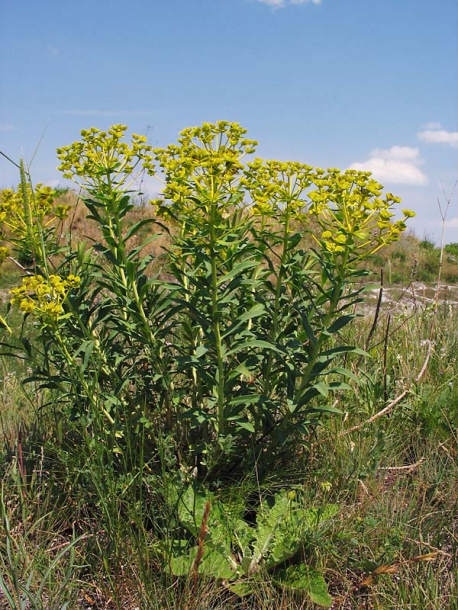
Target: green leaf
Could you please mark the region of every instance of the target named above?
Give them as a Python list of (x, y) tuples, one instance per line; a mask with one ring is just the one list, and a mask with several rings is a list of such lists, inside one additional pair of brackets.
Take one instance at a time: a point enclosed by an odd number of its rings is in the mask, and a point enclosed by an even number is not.
[(247, 367), (244, 363), (240, 363), (238, 366), (231, 370), (227, 376), (227, 380), (232, 380), (241, 376), (246, 376), (244, 377), (251, 378), (252, 376), (252, 372)]
[(360, 384), (360, 380), (358, 376), (348, 369), (343, 367), (335, 367), (327, 371), (327, 374), (334, 374), (332, 373), (338, 374), (353, 380), (354, 381)]
[(327, 584), (323, 576), (317, 571), (303, 564), (296, 566), (292, 566), (276, 571), (274, 577), (274, 582), (282, 587), (302, 592), (308, 595), (312, 602), (324, 607), (331, 607), (333, 600), (329, 594)]
[(195, 358), (199, 359), (200, 358), (206, 353), (208, 352), (208, 348), (204, 345), (201, 344), (197, 346), (195, 350)]
[(315, 346), (317, 342), (317, 338), (313, 331), (306, 312), (302, 311), (300, 313), (303, 327), (306, 333), (310, 343), (312, 350)]
[(247, 269), (254, 267), (258, 265), (258, 261), (254, 259), (248, 259), (234, 266), (232, 270), (227, 274), (220, 277), (217, 283), (219, 287), (222, 284), (227, 284), (235, 277), (240, 274)]
[(256, 317), (258, 317), (264, 313), (265, 313), (265, 306), (260, 303), (255, 305), (250, 309), (246, 312), (238, 317), (236, 321), (235, 320), (236, 323), (245, 322)]
[(86, 369), (91, 355), (94, 347), (94, 342), (89, 340), (82, 342), (78, 349), (77, 349), (72, 357), (76, 358), (82, 353), (84, 354), (83, 358), (82, 369), (84, 370)]
[(198, 538), (203, 517), (207, 501), (212, 501), (214, 495), (209, 492), (195, 491), (193, 486), (189, 485), (183, 492), (179, 499), (178, 508), (178, 512), (179, 518), (183, 526), (192, 534), (197, 538)]
[(280, 527), (275, 542), (272, 548), (269, 556), (266, 561), (266, 566), (269, 568), (279, 565), (292, 557), (299, 550), (301, 541), (300, 536), (300, 523), (295, 523), (297, 527), (291, 528), (289, 532), (283, 532)]
[(273, 506), (268, 506), (266, 502), (262, 504), (257, 515), (256, 538), (253, 548), (253, 556), (248, 569), (248, 574), (256, 570), (261, 561), (266, 557), (266, 566), (269, 568), (274, 566), (292, 556), (298, 548), (300, 540), (299, 528), (290, 527), (293, 513), (292, 502), (288, 497), (287, 492), (279, 492), (275, 497)]
[(322, 522), (327, 520), (338, 514), (339, 510), (339, 506), (336, 504), (327, 504), (320, 507), (313, 507), (306, 509), (303, 513), (302, 518), (310, 529), (310, 527), (317, 528)]
[(237, 427), (246, 430), (251, 433), (255, 433), (255, 429), (253, 425), (247, 420), (240, 420), (238, 421), (237, 422)]
[(364, 292), (379, 291), (381, 287), (380, 283), (367, 283), (369, 284), (365, 284), (361, 289), (360, 292)]
[(231, 350), (226, 353), (226, 357), (234, 355), (242, 351), (256, 348), (265, 349), (271, 350), (284, 355), (284, 350), (280, 349), (275, 345), (269, 342), (262, 340), (258, 340), (249, 340), (238, 345)]
[(204, 544), (204, 554), (200, 563), (198, 573), (211, 577), (219, 579), (233, 579), (236, 574), (236, 565), (231, 557), (230, 548), (221, 543), (214, 543), (211, 541), (206, 541)]
[[(227, 331), (221, 336), (226, 339), (229, 336), (234, 334), (240, 330), (243, 325), (249, 320), (260, 316), (265, 312), (265, 308), (263, 304), (257, 304), (246, 312), (231, 322), (233, 323), (229, 326)], [(220, 301), (221, 304), (224, 301)]]
[[(125, 243), (126, 242), (134, 235), (135, 235), (142, 226), (149, 224), (154, 223), (154, 220), (151, 218), (146, 218), (132, 225), (127, 232), (124, 238)], [(155, 239), (158, 236), (154, 236)]]
[(231, 399), (229, 404), (231, 405), (248, 404), (252, 404), (257, 402), (260, 400), (260, 396), (257, 394), (250, 394), (248, 395), (239, 395)]
[(329, 358), (332, 359), (338, 355), (346, 353), (352, 353), (365, 356), (369, 356), (369, 354), (363, 350), (359, 348), (351, 346), (341, 346), (332, 349), (321, 352), (320, 357), (319, 355), (319, 360), (324, 360)]
[[(221, 579), (232, 579), (237, 576), (237, 565), (231, 554), (229, 542), (229, 536), (220, 534), (219, 539), (214, 541), (211, 530), (204, 541), (203, 554), (198, 567), (198, 573), (209, 577)], [(177, 576), (186, 576), (193, 569), (198, 550), (198, 545), (188, 550), (189, 543), (185, 540), (177, 540), (172, 541), (171, 552), (170, 569), (173, 574)]]
[(185, 540), (174, 540), (172, 544), (172, 555), (170, 559), (170, 565), (168, 566), (172, 574), (176, 576), (184, 576), (188, 575), (197, 554), (197, 547), (195, 547), (188, 552), (186, 550), (189, 543)]
[(355, 318), (355, 314), (350, 314), (348, 315), (342, 316), (335, 321), (334, 321), (332, 325), (327, 328), (326, 332), (329, 334), (333, 334), (337, 332), (348, 324)]
[(329, 413), (342, 414), (342, 410), (339, 409), (330, 405), (318, 405), (308, 410), (315, 413)]
[(244, 597), (251, 594), (253, 592), (253, 588), (248, 580), (242, 580), (233, 582), (229, 581), (224, 584), (231, 592), (240, 597)]
[(353, 390), (351, 386), (344, 382), (338, 381), (334, 381), (330, 383), (329, 384), (329, 391), (348, 391)]
[(329, 387), (326, 383), (322, 382), (319, 382), (313, 385), (314, 390), (315, 389), (323, 396), (327, 399), (329, 391)]

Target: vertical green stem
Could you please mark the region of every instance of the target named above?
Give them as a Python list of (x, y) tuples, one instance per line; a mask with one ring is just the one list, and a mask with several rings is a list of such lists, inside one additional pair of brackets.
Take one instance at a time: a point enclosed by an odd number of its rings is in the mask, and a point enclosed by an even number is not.
[[(84, 395), (88, 398), (95, 415), (100, 406), (96, 400), (95, 394), (88, 384), (84, 376), (82, 375), (78, 364), (68, 350), (66, 345), (57, 326), (54, 326), (53, 333), (55, 338), (71, 370), (76, 371), (76, 376), (84, 391)], [(105, 408), (101, 407), (100, 409), (111, 425), (115, 423), (109, 412)]]
[[(289, 251), (288, 242), (290, 227), (290, 217), (286, 209), (284, 220), (284, 225), (282, 245), (282, 249), (276, 286), (274, 304), (274, 309), (272, 319), (272, 323), (269, 334), (269, 341), (271, 342), (275, 340), (278, 328), (278, 321), (280, 309), (280, 300), (283, 284), (286, 258)], [(263, 376), (263, 393), (268, 396), (271, 389), (271, 383), (270, 379), (273, 360), (273, 352), (271, 349), (269, 352), (265, 369)]]
[[(122, 222), (120, 218), (118, 197), (121, 195), (112, 186), (110, 178), (108, 179), (109, 195), (109, 199), (112, 203), (111, 208), (107, 210), (106, 219), (106, 223), (109, 236), (117, 243), (113, 253), (118, 262), (117, 271), (118, 271), (123, 285), (127, 293), (131, 293), (139, 315), (147, 332), (152, 345), (155, 341), (155, 337), (146, 315), (139, 295), (136, 281), (130, 281), (126, 275), (125, 271), (127, 267), (126, 245), (122, 233)], [(128, 313), (124, 309), (123, 313), (124, 319), (127, 320)], [(113, 214), (114, 222), (113, 222), (111, 214)]]
[[(46, 250), (41, 221), (37, 218), (34, 220), (32, 205), (35, 207), (34, 194), (29, 173), (26, 170), (22, 158), (20, 161), (20, 181), (23, 210), (23, 216), (34, 264), (36, 264), (38, 254), (39, 259), (39, 264), (43, 266), (48, 274)], [(27, 185), (30, 185), (31, 194), (33, 201), (30, 201)], [(35, 230), (38, 232), (39, 242), (37, 243)]]
[(212, 187), (210, 205), (210, 243), (209, 248), (210, 252), (211, 274), (211, 305), (212, 321), (216, 355), (218, 379), (217, 386), (217, 429), (218, 437), (223, 437), (226, 432), (225, 407), (225, 397), (224, 393), (225, 383), (223, 349), (221, 336), (220, 315), (218, 304), (218, 282), (217, 259), (217, 229), (216, 231), (218, 206), (217, 196)]

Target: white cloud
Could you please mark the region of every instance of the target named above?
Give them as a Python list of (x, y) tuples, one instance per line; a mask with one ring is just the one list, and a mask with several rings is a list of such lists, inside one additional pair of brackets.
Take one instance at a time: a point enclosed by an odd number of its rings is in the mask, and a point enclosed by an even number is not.
[(150, 116), (152, 113), (145, 111), (111, 110), (94, 110), (72, 109), (73, 110), (62, 111), (61, 114), (77, 116), (81, 116), (112, 117), (135, 117)]
[(417, 134), (419, 139), (423, 141), (428, 143), (447, 144), (453, 147), (458, 147), (458, 131), (454, 132), (447, 131), (443, 129), (437, 128), (441, 125), (439, 123), (437, 127), (431, 128), (421, 131)]
[(9, 124), (0, 124), (0, 132), (5, 132), (12, 131), (16, 128), (13, 125)]
[(417, 167), (422, 164), (422, 160), (419, 154), (419, 149), (405, 146), (394, 146), (389, 149), (376, 149), (371, 152), (369, 160), (362, 162), (356, 162), (351, 165), (350, 169), (372, 172), (374, 178), (382, 183), (404, 184), (417, 185), (426, 185), (428, 182), (427, 176)]
[(445, 222), (446, 229), (447, 228), (458, 228), (458, 217), (455, 217)]
[(385, 149), (376, 149), (372, 151), (370, 156), (387, 160), (410, 161), (420, 163), (422, 162), (419, 158), (419, 149), (406, 146), (396, 146), (396, 145), (387, 150)]
[(283, 8), (289, 4), (296, 5), (300, 5), (310, 3), (317, 5), (321, 4), (322, 0), (259, 0), (257, 1), (276, 8)]

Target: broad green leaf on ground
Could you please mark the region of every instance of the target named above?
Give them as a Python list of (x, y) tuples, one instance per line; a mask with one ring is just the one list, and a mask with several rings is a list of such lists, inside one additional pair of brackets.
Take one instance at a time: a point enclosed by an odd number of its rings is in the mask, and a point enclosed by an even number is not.
[(296, 591), (300, 591), (308, 595), (312, 602), (324, 607), (331, 607), (333, 599), (329, 594), (327, 584), (323, 576), (317, 571), (303, 564), (296, 566), (289, 566), (283, 569), (276, 571), (274, 577), (274, 582), (280, 586)]

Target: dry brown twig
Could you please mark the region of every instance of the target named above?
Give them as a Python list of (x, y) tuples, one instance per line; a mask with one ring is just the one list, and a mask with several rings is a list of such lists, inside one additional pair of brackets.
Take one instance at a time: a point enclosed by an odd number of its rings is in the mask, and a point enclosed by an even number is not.
[(410, 464), (402, 466), (382, 467), (380, 467), (380, 470), (393, 471), (397, 471), (410, 472), (414, 470), (420, 466), (425, 460), (427, 458), (423, 457), (422, 458), (413, 464)]
[(199, 566), (202, 560), (204, 552), (204, 545), (205, 539), (207, 532), (207, 524), (210, 512), (211, 506), (210, 501), (207, 501), (205, 505), (198, 541), (198, 548), (195, 560), (193, 564), (192, 571), (193, 585), (193, 589), (195, 589), (197, 582)]

